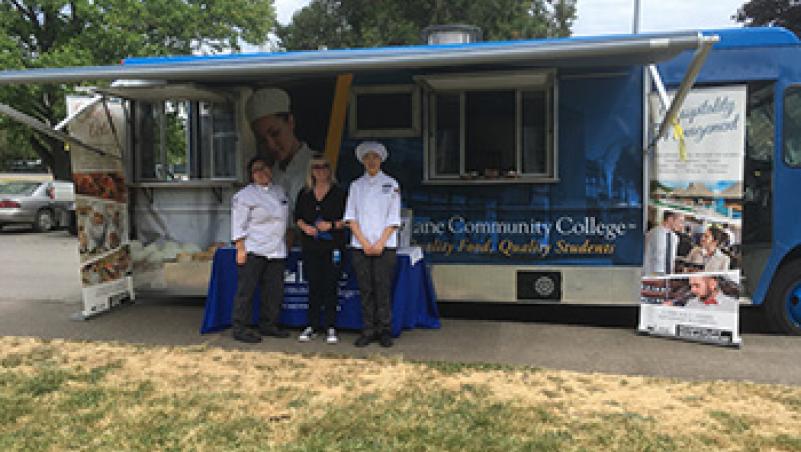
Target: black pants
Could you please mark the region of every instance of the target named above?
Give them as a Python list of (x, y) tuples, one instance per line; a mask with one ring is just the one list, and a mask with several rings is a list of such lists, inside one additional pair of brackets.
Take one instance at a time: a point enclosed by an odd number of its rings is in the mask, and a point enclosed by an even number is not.
[(353, 265), (358, 281), (361, 299), (363, 326), (362, 335), (372, 335), (383, 332), (391, 332), (391, 304), (392, 286), (395, 274), (396, 256), (396, 250), (385, 248), (381, 256), (367, 256), (361, 249), (354, 249), (352, 254), (353, 258)]
[[(332, 258), (332, 249), (303, 249), (303, 255), (304, 273), (309, 285), (308, 325), (319, 331), (321, 312), (325, 311), (324, 325), (326, 329), (334, 326), (336, 319), (338, 300), (338, 284), (342, 269), (341, 263), (335, 264)], [(340, 260), (342, 255), (340, 250)]]
[(265, 257), (248, 253), (246, 263), (238, 268), (238, 282), (237, 291), (234, 299), (233, 324), (234, 330), (243, 330), (252, 323), (252, 297), (257, 286), (261, 286), (261, 295), (259, 321), (259, 327), (264, 328), (276, 327), (279, 318), (284, 296), (284, 279), (285, 259), (269, 259)]

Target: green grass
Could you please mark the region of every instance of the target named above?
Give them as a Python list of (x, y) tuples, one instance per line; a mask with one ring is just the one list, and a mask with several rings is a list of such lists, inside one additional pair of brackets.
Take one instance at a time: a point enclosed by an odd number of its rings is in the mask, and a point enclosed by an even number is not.
[[(577, 374), (524, 367), (435, 362), (419, 363), (382, 357), (359, 360), (347, 358), (231, 352), (209, 348), (165, 349), (118, 345), (93, 355), (93, 344), (23, 343), (0, 338), (0, 451), (64, 450), (361, 451), (568, 451), (801, 450), (801, 434), (795, 434), (801, 388), (726, 382), (705, 383), (626, 376)], [(765, 418), (765, 404), (785, 413), (784, 417)], [(694, 416), (698, 429), (681, 417)], [(156, 370), (150, 367), (171, 360)], [(736, 404), (747, 397), (749, 404)]]

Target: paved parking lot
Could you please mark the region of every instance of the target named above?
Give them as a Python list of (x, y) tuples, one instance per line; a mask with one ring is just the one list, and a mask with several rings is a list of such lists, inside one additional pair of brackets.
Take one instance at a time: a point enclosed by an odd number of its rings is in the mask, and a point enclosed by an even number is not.
[(202, 300), (160, 299), (144, 299), (86, 321), (74, 321), (69, 318), (81, 309), (77, 267), (78, 257), (75, 239), (62, 231), (40, 234), (19, 230), (0, 232), (0, 288), (0, 335), (27, 336), (81, 340), (105, 340), (164, 345), (208, 344), (213, 346), (268, 351), (331, 353), (355, 356), (368, 356), (376, 353), (400, 355), (407, 359), (520, 364), (539, 367), (580, 371), (662, 376), (689, 379), (728, 379), (801, 385), (801, 337), (788, 337), (759, 334), (743, 334), (744, 344), (740, 350), (636, 335), (633, 326), (611, 328), (555, 324), (444, 319), (441, 330), (416, 330), (404, 332), (392, 350), (371, 346), (366, 349), (357, 349), (351, 345), (356, 336), (354, 332), (344, 332), (342, 344), (331, 346), (319, 341), (303, 345), (293, 339), (269, 340), (252, 347), (232, 341), (229, 332), (205, 335), (198, 334), (203, 314)]
[(78, 266), (79, 258), (77, 244), (77, 239), (64, 230), (53, 231), (48, 233), (36, 233), (24, 226), (6, 226), (0, 234), (0, 300), (48, 300), (74, 302), (81, 300), (81, 291)]

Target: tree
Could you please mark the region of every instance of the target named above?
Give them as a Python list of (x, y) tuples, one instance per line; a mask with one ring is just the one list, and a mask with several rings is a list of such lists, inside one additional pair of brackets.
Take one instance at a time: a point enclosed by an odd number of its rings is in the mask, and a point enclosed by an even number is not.
[[(238, 51), (240, 42), (260, 44), (266, 41), (268, 33), (275, 25), (275, 14), (271, 0), (0, 0), (0, 68), (13, 69), (117, 64), (124, 57), (135, 56), (202, 53), (211, 53), (229, 50)], [(60, 85), (19, 85), (0, 87), (0, 100), (50, 125), (58, 123), (65, 115), (65, 95), (72, 87)], [(57, 178), (69, 178), (69, 158), (61, 143), (13, 123), (6, 118), (0, 118), (0, 129), (7, 130), (7, 147), (32, 149), (46, 164)]]
[(422, 30), (429, 25), (462, 23), (479, 26), (482, 30), (485, 40), (523, 39), (537, 37), (568, 36), (575, 14), (575, 0), (494, 0), (488, 1), (456, 0), (313, 0), (310, 4), (295, 14), (291, 23), (286, 26), (279, 26), (277, 33), (282, 47), (289, 50), (328, 48), (347, 48), (420, 43)]
[(801, 37), (801, 3), (797, 0), (750, 0), (742, 6), (734, 17), (739, 22), (743, 22), (747, 26), (779, 26), (784, 27)]

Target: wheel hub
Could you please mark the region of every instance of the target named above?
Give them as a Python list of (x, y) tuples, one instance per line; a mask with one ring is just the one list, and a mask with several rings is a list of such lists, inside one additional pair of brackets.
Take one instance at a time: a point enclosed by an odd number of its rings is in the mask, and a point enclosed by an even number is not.
[(801, 325), (801, 283), (794, 286), (788, 293), (785, 305), (787, 312), (787, 318), (793, 322), (797, 326)]

